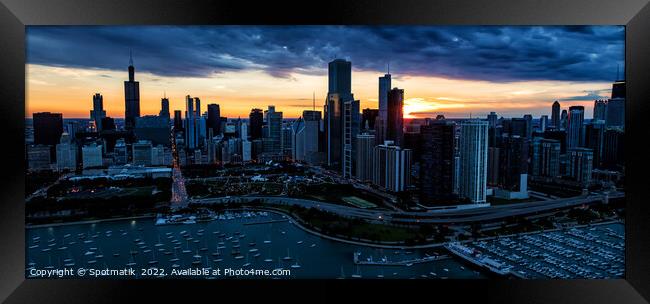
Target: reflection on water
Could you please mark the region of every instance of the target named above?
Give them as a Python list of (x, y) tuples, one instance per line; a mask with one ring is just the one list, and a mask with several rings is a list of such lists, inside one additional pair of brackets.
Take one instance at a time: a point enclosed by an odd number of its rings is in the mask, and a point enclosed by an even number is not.
[(364, 259), (371, 257), (377, 262), (383, 258), (389, 261), (406, 260), (436, 254), (433, 249), (402, 250), (373, 248), (343, 243), (321, 238), (303, 231), (286, 220), (285, 216), (273, 213), (235, 213), (233, 218), (185, 225), (155, 225), (153, 218), (99, 222), (90, 224), (76, 224), (27, 229), (27, 268), (34, 267), (39, 269), (71, 267), (118, 268), (129, 266), (137, 269), (150, 267), (165, 268), (168, 274), (173, 268), (183, 269), (193, 267), (270, 269), (291, 269), (291, 278), (337, 278), (341, 277), (384, 278), (483, 278), (484, 275), (452, 259), (448, 259), (406, 266), (382, 266), (356, 265), (353, 261), (353, 252), (358, 251)]

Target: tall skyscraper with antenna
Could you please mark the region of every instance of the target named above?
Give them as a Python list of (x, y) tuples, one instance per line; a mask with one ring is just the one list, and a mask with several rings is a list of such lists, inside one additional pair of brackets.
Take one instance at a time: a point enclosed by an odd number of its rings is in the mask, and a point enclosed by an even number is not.
[(388, 95), (391, 88), (391, 76), (390, 72), (389, 65), (387, 65), (387, 72), (383, 77), (379, 77), (378, 96), (378, 103), (379, 113), (378, 117), (376, 121), (376, 125), (375, 142), (381, 145), (386, 138), (387, 131), (388, 111)]
[(125, 96), (125, 127), (128, 131), (134, 129), (135, 125), (135, 119), (140, 116), (140, 103), (139, 86), (139, 82), (134, 80), (134, 70), (132, 54), (130, 51), (129, 65), (128, 70), (129, 80), (124, 82)]

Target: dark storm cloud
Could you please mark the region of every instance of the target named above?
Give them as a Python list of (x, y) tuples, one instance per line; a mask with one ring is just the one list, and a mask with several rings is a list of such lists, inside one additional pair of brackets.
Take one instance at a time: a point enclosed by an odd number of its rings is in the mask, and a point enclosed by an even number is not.
[(354, 70), (384, 72), (388, 63), (394, 75), (430, 76), (496, 81), (540, 80), (611, 81), (616, 77), (616, 69), (624, 65), (624, 27), (602, 26), (591, 27), (577, 26), (547, 27), (451, 27), (395, 26), (377, 27), (355, 26), (244, 26), (177, 27), (167, 26), (132, 27), (107, 27), (29, 27), (27, 31), (27, 57), (29, 63), (53, 66), (124, 70), (128, 64), (129, 49), (133, 52), (136, 69), (162, 76), (202, 77), (230, 71), (261, 70), (275, 77), (287, 77), (292, 73), (323, 75), (329, 61), (336, 57), (352, 60)]

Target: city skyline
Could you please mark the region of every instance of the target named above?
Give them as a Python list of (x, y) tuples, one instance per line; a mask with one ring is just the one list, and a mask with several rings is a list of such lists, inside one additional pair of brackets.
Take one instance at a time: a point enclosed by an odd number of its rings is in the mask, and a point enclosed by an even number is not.
[[(390, 72), (393, 76), (392, 86), (405, 90), (404, 118), (435, 117), (438, 113), (453, 118), (484, 115), (496, 109), (499, 116), (512, 117), (531, 113), (536, 117), (549, 113), (548, 104), (557, 99), (564, 106), (585, 106), (585, 117), (591, 117), (593, 99), (607, 99), (612, 81), (623, 73), (623, 33), (621, 27), (602, 26), (590, 27), (306, 27), (290, 28), (240, 26), (233, 27), (137, 27), (160, 35), (150, 47), (132, 41), (133, 27), (30, 27), (27, 32), (27, 87), (26, 118), (37, 112), (60, 112), (67, 118), (86, 118), (95, 93), (102, 93), (107, 117), (122, 118), (124, 114), (123, 81), (129, 79), (126, 70), (131, 49), (137, 78), (141, 84), (141, 115), (157, 115), (160, 110), (160, 99), (165, 95), (169, 100), (170, 111), (184, 109), (185, 95), (198, 96), (205, 104), (216, 103), (221, 105), (221, 113), (230, 118), (247, 117), (251, 108), (263, 108), (272, 104), (285, 113), (284, 118), (298, 118), (303, 110), (311, 109), (313, 94), (317, 110), (322, 110), (327, 91), (327, 56), (338, 56), (352, 61), (352, 87), (361, 108), (378, 108), (377, 83), (390, 64)], [(221, 46), (194, 46), (195, 52), (178, 57), (178, 44), (169, 44), (170, 50), (153, 48), (161, 45), (164, 37), (177, 37), (180, 32), (216, 36), (214, 44), (230, 36), (235, 51), (244, 46), (258, 46), (258, 54), (249, 49), (241, 54), (225, 52)], [(342, 38), (330, 39), (334, 33), (357, 38), (362, 33), (400, 44), (380, 53), (375, 45), (369, 45), (366, 52), (354, 51)], [(67, 52), (74, 45), (91, 52), (99, 47), (106, 58), (93, 63), (85, 55), (69, 56), (79, 51)], [(426, 54), (420, 58), (405, 49), (409, 37), (422, 45), (413, 52)], [(539, 40), (560, 41), (559, 50), (540, 49)], [(296, 37), (282, 39), (277, 32), (295, 30)], [(287, 43), (277, 51), (283, 54), (268, 55), (268, 50), (282, 43)], [(321, 39), (329, 43), (320, 49), (309, 46)], [(93, 39), (97, 44), (75, 42), (80, 38)], [(162, 59), (175, 59), (179, 62), (156, 65)], [(320, 29), (323, 37), (313, 34)], [(482, 59), (466, 59), (471, 55)], [(59, 47), (58, 51), (52, 50), (51, 45)]]

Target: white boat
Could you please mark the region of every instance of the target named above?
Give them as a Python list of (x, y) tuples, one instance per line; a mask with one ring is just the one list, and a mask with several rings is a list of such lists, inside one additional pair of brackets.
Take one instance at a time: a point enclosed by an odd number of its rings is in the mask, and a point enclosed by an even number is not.
[(301, 268), (301, 266), (298, 262), (297, 258), (296, 261), (296, 262), (290, 266), (291, 268), (296, 269)]
[(362, 278), (362, 276), (360, 272), (359, 266), (357, 266), (356, 273), (355, 273), (350, 276), (353, 278)]
[(291, 260), (292, 258), (289, 253), (289, 249), (287, 249), (287, 256), (286, 256), (283, 258), (282, 259), (286, 261)]

